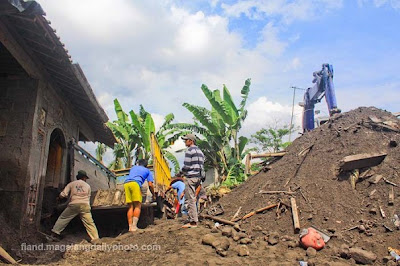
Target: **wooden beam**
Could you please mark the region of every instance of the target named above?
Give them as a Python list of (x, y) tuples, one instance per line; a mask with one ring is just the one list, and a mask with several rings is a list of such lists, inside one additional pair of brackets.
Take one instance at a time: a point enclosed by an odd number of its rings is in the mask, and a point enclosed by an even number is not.
[(249, 175), (250, 174), (251, 166), (251, 161), (252, 157), (251, 153), (249, 153), (246, 155), (245, 164), (245, 174)]
[(75, 64), (71, 65), (72, 70), (82, 87), (97, 113), (98, 113), (99, 120), (103, 120), (101, 121), (104, 122), (108, 121), (108, 117), (104, 110), (100, 105), (97, 100), (92, 89), (83, 72), (79, 64)]
[(271, 153), (259, 154), (255, 154), (251, 155), (251, 159), (259, 158), (272, 157), (282, 157), (287, 153), (285, 152), (278, 152), (276, 153)]
[(267, 210), (271, 209), (278, 206), (278, 204), (274, 204), (258, 209), (247, 214), (242, 217), (241, 220), (244, 220), (256, 214), (256, 213), (260, 213)]
[(282, 193), (283, 194), (287, 194), (291, 195), (296, 193), (297, 192), (287, 191), (264, 191), (262, 190), (258, 192), (261, 194), (278, 194)]
[(297, 206), (295, 198), (292, 197), (290, 200), (291, 200), (291, 206), (293, 219), (294, 229), (295, 233), (298, 233), (300, 230), (300, 224), (298, 214)]
[(28, 74), (31, 78), (39, 79), (43, 78), (43, 75), (39, 69), (39, 68), (30, 55), (25, 51), (17, 40), (9, 30), (6, 25), (1, 18), (0, 21), (0, 41), (7, 49), (23, 68)]
[(395, 187), (391, 186), (389, 192), (389, 205), (393, 205), (394, 203), (394, 188)]
[(206, 219), (210, 219), (215, 221), (218, 222), (229, 225), (233, 226), (237, 225), (237, 223), (230, 221), (217, 217), (209, 215), (208, 215), (205, 214), (200, 216)]
[(17, 264), (17, 262), (3, 249), (0, 245), (0, 256), (4, 258), (7, 261), (12, 264)]

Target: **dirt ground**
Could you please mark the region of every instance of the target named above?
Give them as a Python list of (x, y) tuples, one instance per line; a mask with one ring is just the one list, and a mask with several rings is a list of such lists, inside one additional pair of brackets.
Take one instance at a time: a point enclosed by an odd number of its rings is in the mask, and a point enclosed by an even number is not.
[[(218, 202), (224, 208), (224, 213), (219, 217), (230, 220), (241, 206), (239, 218), (250, 212), (281, 201), (279, 211), (275, 208), (255, 215), (247, 219), (238, 221), (242, 232), (238, 232), (229, 226), (216, 226), (215, 222), (208, 220), (202, 220), (198, 228), (181, 229), (181, 220), (156, 219), (154, 224), (134, 233), (124, 233), (124, 223), (120, 222), (118, 228), (106, 231), (111, 225), (99, 225), (101, 241), (98, 245), (92, 245), (86, 240), (87, 236), (79, 223), (67, 232), (67, 236), (61, 242), (47, 243), (44, 237), (36, 236), (29, 239), (16, 238), (17, 232), (6, 226), (0, 226), (1, 239), (0, 244), (16, 258), (28, 264), (75, 265), (103, 264), (108, 265), (118, 265), (126, 263), (144, 265), (174, 264), (179, 265), (264, 264), (273, 265), (299, 265), (299, 261), (307, 261), (309, 265), (352, 265), (359, 263), (378, 265), (397, 265), (388, 255), (387, 247), (400, 248), (400, 231), (395, 228), (392, 219), (395, 213), (399, 214), (399, 187), (387, 183), (400, 184), (400, 139), (399, 120), (390, 113), (371, 107), (362, 107), (346, 113), (336, 115), (325, 124), (311, 132), (305, 134), (294, 141), (283, 158), (271, 165), (271, 170), (257, 174), (225, 196)], [(331, 237), (325, 248), (319, 251), (305, 249), (299, 246), (299, 234), (294, 232), (290, 203), (290, 197), (294, 197), (297, 203), (301, 228), (314, 226), (329, 233)], [(354, 191), (349, 180), (349, 173), (338, 173), (339, 161), (345, 156), (363, 153), (378, 153), (388, 153), (379, 165), (360, 169), (360, 176)], [(62, 250), (21, 250), (24, 241)], [(269, 191), (290, 191), (294, 194), (262, 194), (260, 190)], [(369, 182), (377, 175), (383, 175), (382, 179), (376, 184)], [(389, 205), (389, 192), (394, 189), (394, 203)], [(120, 217), (109, 217), (109, 220), (125, 221), (124, 215)]]

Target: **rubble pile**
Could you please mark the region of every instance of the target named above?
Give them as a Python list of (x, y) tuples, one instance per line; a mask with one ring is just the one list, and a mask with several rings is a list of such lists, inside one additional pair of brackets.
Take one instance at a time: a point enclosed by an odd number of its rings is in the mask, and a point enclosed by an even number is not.
[[(233, 219), (255, 239), (270, 235), (278, 235), (277, 239), (287, 235), (297, 235), (299, 229), (307, 228), (313, 226), (327, 233), (331, 238), (327, 245), (320, 253), (326, 256), (336, 256), (359, 263), (371, 263), (377, 259), (380, 263), (388, 254), (388, 247), (398, 248), (400, 244), (398, 229), (392, 220), (399, 211), (400, 201), (399, 193), (400, 185), (400, 120), (391, 113), (372, 107), (361, 107), (349, 112), (335, 115), (325, 124), (297, 138), (288, 149), (286, 155), (272, 166), (268, 172), (261, 172), (222, 198), (219, 202), (224, 208), (224, 214), (220, 218), (230, 220), (240, 210), (239, 218)], [(294, 227), (293, 201), (297, 206), (299, 228)], [(287, 248), (297, 247), (291, 239)]]

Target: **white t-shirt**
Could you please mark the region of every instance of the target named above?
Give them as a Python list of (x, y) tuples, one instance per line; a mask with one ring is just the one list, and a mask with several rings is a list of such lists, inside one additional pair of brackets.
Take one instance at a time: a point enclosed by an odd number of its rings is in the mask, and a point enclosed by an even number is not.
[(89, 184), (82, 180), (75, 180), (77, 181), (70, 182), (64, 189), (60, 194), (60, 197), (66, 198), (69, 194), (70, 196), (70, 203), (68, 204), (80, 204), (82, 203), (90, 205), (90, 202), (91, 188)]

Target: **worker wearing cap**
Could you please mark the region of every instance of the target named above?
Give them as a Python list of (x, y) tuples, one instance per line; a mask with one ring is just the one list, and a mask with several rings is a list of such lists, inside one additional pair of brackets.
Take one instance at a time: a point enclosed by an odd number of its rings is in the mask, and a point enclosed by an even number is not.
[(76, 177), (77, 180), (69, 183), (60, 194), (58, 198), (65, 198), (70, 197), (70, 201), (67, 207), (61, 214), (55, 224), (52, 230), (52, 236), (60, 240), (60, 234), (66, 227), (73, 218), (79, 215), (86, 229), (86, 230), (92, 241), (99, 239), (98, 232), (95, 224), (92, 217), (90, 204), (91, 186), (85, 181), (89, 178), (86, 172), (80, 169)]
[(198, 219), (198, 213), (196, 205), (196, 189), (200, 186), (201, 182), (201, 169), (203, 169), (204, 163), (204, 155), (200, 149), (196, 145), (196, 136), (192, 134), (188, 134), (181, 138), (185, 141), (185, 144), (188, 148), (185, 153), (184, 164), (182, 171), (186, 177), (185, 182), (185, 205), (187, 206), (189, 219), (187, 223), (181, 227), (188, 228), (197, 227)]
[(147, 167), (148, 160), (140, 159), (135, 166), (132, 167), (128, 176), (124, 182), (125, 198), (125, 202), (130, 205), (127, 214), (127, 218), (130, 232), (134, 232), (137, 231), (137, 224), (140, 217), (142, 199), (141, 188), (143, 184), (147, 179), (149, 188), (153, 196), (153, 201), (155, 201), (155, 197), (154, 186), (153, 184), (154, 180), (153, 176), (151, 172)]

